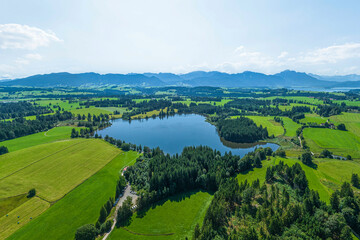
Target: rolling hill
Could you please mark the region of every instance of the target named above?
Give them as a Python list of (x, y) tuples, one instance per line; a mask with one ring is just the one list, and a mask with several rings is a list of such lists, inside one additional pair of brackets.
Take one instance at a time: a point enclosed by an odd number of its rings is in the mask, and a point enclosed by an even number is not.
[(192, 87), (201, 86), (224, 87), (232, 88), (235, 87), (248, 88), (255, 87), (278, 88), (286, 87), (287, 88), (321, 88), (325, 89), (336, 88), (360, 88), (360, 80), (354, 75), (341, 77), (342, 81), (339, 81), (337, 76), (331, 77), (327, 77), (287, 70), (273, 75), (248, 71), (232, 74), (215, 71), (208, 72), (202, 71), (197, 71), (184, 74), (162, 73), (146, 73), (140, 74), (136, 73), (126, 74), (112, 74), (84, 73), (73, 74), (64, 72), (30, 76), (30, 77), (1, 81), (0, 86), (15, 86), (38, 87), (93, 87), (115, 85), (120, 86), (143, 87), (168, 86), (187, 86)]

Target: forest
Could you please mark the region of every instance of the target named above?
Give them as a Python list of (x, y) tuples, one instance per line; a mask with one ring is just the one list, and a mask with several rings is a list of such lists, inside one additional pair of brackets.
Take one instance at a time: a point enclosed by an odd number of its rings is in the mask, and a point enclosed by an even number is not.
[(352, 239), (351, 231), (359, 232), (360, 223), (358, 218), (360, 202), (355, 196), (349, 184), (345, 182), (340, 189), (331, 195), (331, 206), (320, 200), (318, 192), (309, 189), (305, 173), (298, 163), (290, 167), (282, 162), (277, 165), (267, 169), (266, 182), (261, 185), (258, 180), (251, 183), (246, 182), (240, 185), (232, 178), (227, 179), (220, 187), (207, 211), (202, 227), (196, 226), (194, 232), (193, 239)]
[(217, 127), (221, 137), (222, 137), (226, 140), (239, 143), (251, 143), (268, 138), (268, 133), (267, 129), (260, 126), (259, 127), (255, 124), (253, 120), (245, 117), (242, 117), (234, 119), (229, 119), (221, 120), (217, 122)]
[(205, 146), (200, 146), (196, 147), (185, 147), (182, 153), (172, 156), (165, 154), (159, 149), (154, 149), (138, 159), (134, 165), (129, 167), (125, 173), (125, 177), (140, 194), (137, 206), (141, 209), (165, 197), (179, 193), (196, 189), (200, 189), (212, 192), (217, 191), (219, 187), (224, 180), (233, 176), (237, 173), (245, 171), (255, 167), (261, 167), (261, 161), (273, 153), (270, 148), (258, 148), (255, 152), (251, 152), (246, 155), (242, 159), (238, 156), (227, 153), (223, 155), (217, 151)]

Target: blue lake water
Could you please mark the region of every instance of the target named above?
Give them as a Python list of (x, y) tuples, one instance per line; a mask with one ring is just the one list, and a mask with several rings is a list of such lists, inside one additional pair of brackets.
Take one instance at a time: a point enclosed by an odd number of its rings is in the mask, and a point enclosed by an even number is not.
[(158, 118), (152, 119), (154, 118), (128, 121), (120, 119), (113, 120), (110, 127), (100, 130), (97, 133), (102, 135), (104, 138), (107, 134), (108, 136), (138, 145), (147, 146), (151, 148), (159, 147), (166, 153), (172, 154), (181, 153), (184, 147), (189, 146), (194, 146), (205, 145), (220, 151), (222, 154), (230, 151), (234, 154), (242, 156), (258, 147), (270, 147), (275, 151), (278, 147), (278, 145), (272, 143), (238, 144), (225, 141), (219, 137), (216, 127), (205, 121), (205, 117), (193, 114), (188, 115), (178, 115), (166, 117), (162, 119)]

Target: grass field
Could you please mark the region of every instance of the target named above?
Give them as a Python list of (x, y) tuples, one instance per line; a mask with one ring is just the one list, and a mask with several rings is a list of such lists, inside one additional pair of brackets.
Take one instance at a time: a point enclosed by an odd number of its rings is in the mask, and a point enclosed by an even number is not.
[(22, 195), (12, 196), (14, 197), (4, 198), (0, 199), (0, 217), (4, 216), (5, 215), (11, 211), (24, 203), (28, 200), (30, 200), (27, 198), (27, 194), (20, 194)]
[(121, 169), (126, 166), (133, 164), (138, 156), (136, 152), (129, 151), (121, 153), (103, 168), (69, 193), (63, 198), (57, 202), (44, 213), (9, 237), (9, 239), (24, 240), (52, 239), (53, 240), (70, 240), (74, 239), (74, 235), (77, 228), (85, 224), (95, 223), (99, 216), (100, 207), (107, 201), (109, 197), (114, 196), (116, 183), (118, 179)]
[(293, 107), (298, 106), (306, 106), (311, 108), (309, 109), (311, 109), (315, 106), (307, 104), (295, 103), (289, 103), (291, 104), (286, 106), (280, 105), (279, 104), (279, 109), (283, 111), (288, 111), (292, 109)]
[(291, 120), (290, 118), (286, 117), (282, 117), (283, 122), (284, 126), (285, 130), (286, 128), (285, 136), (294, 137), (296, 136), (296, 130), (301, 127), (301, 125)]
[(14, 232), (24, 226), (31, 221), (34, 221), (29, 218), (35, 218), (45, 211), (46, 209), (50, 207), (49, 203), (37, 197), (33, 197), (32, 199), (26, 202), (19, 207), (15, 209), (8, 213), (8, 216), (4, 216), (0, 217), (0, 239), (4, 239), (11, 235)]
[(156, 206), (148, 210), (145, 214), (145, 216), (134, 215), (131, 224), (125, 228), (133, 232), (144, 234), (161, 234), (174, 233), (173, 235), (165, 236), (144, 236), (132, 234), (123, 229), (115, 229), (110, 236), (110, 240), (130, 239), (185, 239), (185, 237), (191, 239), (193, 230), (198, 222), (201, 225), (208, 207), (212, 199), (212, 195), (206, 192), (199, 192), (195, 193), (190, 193), (178, 195), (170, 198), (164, 201), (159, 202)]
[(87, 116), (90, 113), (92, 115), (109, 114), (112, 114), (113, 112), (108, 110), (102, 109), (104, 108), (88, 107), (90, 108), (75, 109), (71, 110), (72, 113), (76, 115), (78, 114)]
[(360, 158), (360, 138), (354, 134), (348, 131), (343, 131), (330, 129), (320, 128), (305, 128), (303, 131), (304, 138), (306, 139), (308, 145), (313, 152), (320, 153), (323, 149), (327, 149), (331, 151), (335, 154), (345, 157), (349, 154), (354, 158)]
[(326, 122), (328, 118), (322, 117), (316, 114), (305, 114), (305, 118), (299, 120), (299, 122), (304, 123), (314, 123), (319, 124), (324, 123)]
[(66, 111), (68, 111), (80, 107), (79, 103), (78, 101), (71, 103), (65, 100), (37, 100), (39, 101), (34, 101), (41, 106), (46, 106), (50, 104), (51, 104), (52, 108), (54, 106), (59, 106)]
[(44, 132), (42, 132), (22, 137), (10, 140), (5, 141), (0, 143), (0, 145), (6, 146), (8, 148), (9, 152), (11, 152), (25, 148), (35, 146), (41, 144), (48, 143), (61, 140), (70, 139), (70, 138), (72, 127), (57, 127)]
[(332, 102), (339, 104), (343, 103), (343, 102), (348, 106), (360, 106), (360, 101), (356, 101), (344, 100), (335, 100)]
[(330, 117), (331, 121), (335, 123), (336, 124), (344, 123), (347, 129), (348, 130), (354, 134), (358, 136), (360, 136), (360, 114), (358, 113), (347, 113), (345, 112), (340, 115), (335, 115)]
[(32, 188), (35, 188), (38, 196), (50, 202), (55, 201), (62, 197), (72, 189), (99, 170), (121, 151), (104, 141), (92, 139), (77, 139), (75, 140), (69, 140), (65, 142), (58, 142), (47, 144), (43, 144), (32, 148), (28, 148), (4, 155), (0, 157), (0, 196), (4, 198), (26, 193)]
[(275, 122), (273, 117), (257, 116), (245, 116), (253, 120), (256, 124), (258, 126), (262, 125), (262, 126), (267, 128), (269, 136), (274, 135), (274, 136), (278, 136), (284, 134), (284, 130), (280, 123), (276, 122)]

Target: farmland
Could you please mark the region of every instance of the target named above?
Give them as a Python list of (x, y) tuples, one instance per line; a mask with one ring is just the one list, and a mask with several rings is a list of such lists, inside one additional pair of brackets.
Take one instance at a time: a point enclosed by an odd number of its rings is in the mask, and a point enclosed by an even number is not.
[[(216, 211), (217, 207), (210, 207), (230, 179), (236, 178), (235, 183), (251, 182), (258, 179), (269, 188), (276, 182), (265, 181), (267, 168), (278, 164), (280, 160), (291, 166), (298, 162), (307, 177), (309, 189), (318, 191), (321, 200), (329, 204), (331, 195), (340, 188), (344, 181), (350, 182), (352, 174), (360, 173), (360, 120), (358, 109), (331, 104), (325, 93), (317, 98), (308, 93), (301, 92), (302, 96), (271, 96), (272, 90), (247, 91), (235, 93), (241, 95), (251, 94), (251, 98), (233, 96), (235, 89), (224, 90), (226, 97), (219, 97), (221, 90), (216, 90), (216, 97), (211, 96), (212, 89), (208, 89), (205, 95), (196, 96), (194, 92), (183, 96), (175, 89), (166, 90), (146, 88), (146, 94), (141, 95), (141, 88), (135, 90), (140, 96), (92, 97), (52, 99), (26, 99), (43, 106), (48, 106), (61, 113), (53, 113), (49, 121), (38, 118), (34, 122), (33, 112), (23, 119), (18, 118), (19, 114), (15, 111), (14, 115), (5, 112), (3, 126), (13, 128), (14, 133), (30, 129), (37, 124), (44, 124), (43, 128), (32, 131), (37, 133), (17, 138), (11, 137), (10, 131), (3, 131), (3, 141), (1, 145), (7, 147), (10, 152), (0, 156), (0, 239), (73, 239), (78, 228), (87, 224), (97, 224), (97, 230), (103, 229), (97, 222), (101, 208), (110, 197), (114, 197), (117, 181), (124, 166), (131, 166), (124, 175), (143, 202), (139, 201), (128, 224), (113, 231), (107, 239), (192, 239), (196, 224), (202, 226), (209, 211)], [(216, 129), (223, 118), (227, 121), (242, 116), (252, 119), (256, 125), (267, 128), (269, 137), (262, 135), (250, 146), (241, 143), (233, 147), (241, 146), (256, 152), (247, 159), (225, 153), (201, 148), (183, 150), (183, 155), (169, 156), (158, 149), (146, 148), (137, 144), (136, 140), (127, 141), (124, 133), (117, 139), (112, 138), (111, 133), (102, 134), (101, 129), (110, 125), (113, 117), (127, 119), (148, 118), (161, 113), (163, 117), (179, 114), (202, 114), (202, 123), (213, 124), (210, 129), (218, 137)], [(279, 157), (282, 151), (278, 151), (263, 158), (256, 141), (264, 142), (277, 149), (276, 143), (286, 153), (287, 157)], [(333, 154), (343, 156), (350, 154), (354, 160), (350, 161), (316, 157), (325, 149), (330, 150)], [(241, 223), (249, 224), (246, 219), (234, 221), (244, 209), (242, 200), (235, 205), (242, 207), (240, 212), (224, 219), (232, 226)], [(308, 151), (315, 153), (311, 167), (301, 162), (300, 155)], [(28, 199), (27, 194), (31, 188), (36, 188), (36, 195)], [(337, 126), (342, 123), (346, 125), (346, 131), (337, 130)], [(272, 100), (278, 98), (285, 99), (271, 102), (262, 99)], [(170, 132), (163, 124), (160, 130)], [(354, 194), (359, 195), (360, 191), (353, 187)], [(304, 142), (300, 145), (297, 133)], [(86, 117), (89, 113), (99, 117)], [(330, 109), (320, 109), (324, 104)], [(184, 131), (192, 132), (189, 126)], [(61, 118), (64, 111), (68, 116)], [(228, 201), (225, 196), (220, 202)], [(110, 208), (110, 215), (116, 211)], [(101, 139), (100, 135), (110, 135)], [(178, 123), (179, 128), (186, 126)], [(185, 92), (189, 89), (179, 88)], [(166, 111), (168, 106), (172, 111)], [(258, 207), (259, 202), (252, 207)], [(256, 130), (255, 125), (249, 121)]]
[(360, 146), (360, 138), (352, 133), (348, 131), (344, 131), (329, 129), (318, 128), (314, 129), (306, 128), (303, 132), (305, 138), (311, 150), (319, 154), (323, 149), (327, 149), (333, 152), (337, 155), (341, 155), (341, 156), (345, 157), (349, 154), (354, 158), (359, 158), (360, 156), (359, 152)]
[(24, 226), (28, 223), (32, 221), (32, 219), (43, 213), (46, 209), (50, 207), (49, 203), (37, 197), (35, 197), (21, 205), (7, 214), (9, 215), (0, 217), (0, 238), (5, 239), (18, 229)]
[[(118, 150), (109, 145), (97, 140), (74, 140), (66, 142), (56, 143), (41, 145), (34, 150), (30, 148), (10, 153), (6, 156), (0, 159), (1, 168), (2, 170), (0, 182), (0, 195), (4, 197), (9, 197), (24, 193), (33, 188), (37, 189), (37, 195), (50, 202), (56, 201), (87, 178), (100, 169), (118, 154)], [(17, 160), (22, 155), (21, 160)], [(55, 178), (52, 176), (60, 176)]]
[(42, 239), (51, 236), (51, 239), (73, 239), (76, 229), (81, 226), (88, 223), (94, 223), (98, 217), (100, 208), (108, 199), (110, 197), (114, 196), (116, 182), (119, 176), (119, 172), (123, 167), (128, 166), (135, 162), (138, 155), (136, 152), (124, 152), (126, 153), (121, 153), (103, 168), (69, 193), (63, 198), (57, 202), (43, 214), (12, 235), (9, 239)]
[(327, 118), (318, 116), (317, 114), (305, 114), (305, 118), (301, 119), (300, 118), (300, 123), (314, 123), (318, 124), (325, 123), (327, 120)]
[(41, 144), (48, 143), (61, 140), (70, 139), (71, 129), (73, 128), (65, 126), (67, 127), (57, 127), (49, 130), (45, 132), (42, 132), (22, 137), (2, 142), (2, 145), (6, 146), (9, 150), (11, 152), (25, 148), (35, 146)]

